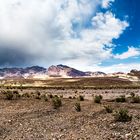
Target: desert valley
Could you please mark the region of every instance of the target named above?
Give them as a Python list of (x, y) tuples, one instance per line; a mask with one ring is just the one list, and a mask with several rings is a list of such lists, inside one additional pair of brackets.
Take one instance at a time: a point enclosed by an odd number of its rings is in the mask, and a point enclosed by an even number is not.
[(1, 119), (0, 126), (0, 139), (8, 140), (12, 139), (13, 140), (21, 139), (26, 140), (73, 140), (94, 140), (92, 139), (101, 140), (139, 140), (140, 138), (140, 75), (140, 71), (134, 70), (127, 74), (119, 72), (118, 73), (106, 74), (102, 72), (83, 72), (69, 67), (67, 66), (59, 65), (57, 66), (52, 66), (47, 69), (36, 66), (24, 69), (18, 68), (5, 68), (0, 70), (1, 79), (0, 82), (1, 90), (0, 99), (0, 108), (1, 112), (0, 119)]
[(0, 140), (140, 140), (140, 0), (49, 0), (0, 0)]

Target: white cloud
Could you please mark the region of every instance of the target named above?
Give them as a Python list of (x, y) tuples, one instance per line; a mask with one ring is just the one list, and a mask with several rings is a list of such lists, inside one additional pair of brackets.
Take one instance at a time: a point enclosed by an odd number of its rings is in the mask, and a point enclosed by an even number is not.
[[(89, 66), (96, 65), (101, 62), (112, 57), (112, 40), (119, 38), (128, 25), (127, 21), (122, 21), (116, 18), (111, 12), (101, 13), (96, 13), (98, 6), (102, 6), (101, 0), (60, 0), (56, 2), (56, 0), (5, 0), (0, 2), (0, 10), (1, 8), (0, 17), (0, 44), (4, 43), (13, 44), (19, 44), (11, 46), (17, 49), (21, 49), (26, 53), (26, 52), (30, 55), (35, 56), (36, 60), (28, 60), (35, 64), (47, 66), (51, 64), (56, 64), (61, 63), (73, 66), (82, 70)], [(20, 47), (24, 46), (23, 48)], [(105, 47), (108, 46), (109, 48)]]
[(81, 68), (82, 69), (90, 65), (98, 64), (99, 63), (103, 61), (112, 57), (112, 50), (111, 48), (107, 49), (105, 49), (105, 45), (110, 46), (112, 46), (112, 39), (117, 39), (123, 31), (128, 25), (128, 23), (124, 21), (120, 21), (120, 20), (115, 18), (115, 17), (112, 13), (108, 12), (104, 14), (103, 13), (99, 13), (95, 16), (92, 19), (92, 28), (88, 29), (85, 29), (81, 30), (80, 34), (80, 38), (76, 39), (73, 39), (65, 40), (63, 44), (61, 44), (61, 47), (63, 51), (65, 51), (66, 54), (62, 56), (74, 56), (74, 59), (68, 59), (65, 63), (73, 66), (80, 69)]
[(106, 8), (110, 7), (111, 3), (115, 1), (116, 0), (103, 0), (102, 3), (102, 7), (106, 9)]
[(101, 66), (103, 67), (97, 67), (95, 68), (101, 71), (103, 71), (107, 73), (116, 72), (127, 72), (125, 73), (132, 71), (130, 70), (135, 69), (140, 70), (140, 63), (129, 63), (125, 64), (121, 63), (119, 64), (108, 66), (103, 66), (105, 67)]
[[(112, 65), (102, 66), (100, 64), (96, 65), (98, 64), (94, 65), (91, 66), (91, 65), (84, 67), (83, 67), (83, 71), (93, 71), (93, 72), (97, 71), (101, 71), (107, 73), (122, 72), (128, 73), (129, 72), (133, 69), (135, 69), (140, 70), (140, 63), (134, 63), (136, 62), (132, 63), (121, 63)], [(77, 68), (75, 64), (75, 66), (76, 68), (80, 70), (80, 67), (79, 64)], [(83, 63), (81, 62), (80, 64), (83, 66)]]
[(140, 56), (140, 49), (139, 48), (129, 47), (128, 46), (128, 51), (121, 54), (117, 54), (113, 57), (115, 58), (120, 59), (126, 59), (132, 57)]

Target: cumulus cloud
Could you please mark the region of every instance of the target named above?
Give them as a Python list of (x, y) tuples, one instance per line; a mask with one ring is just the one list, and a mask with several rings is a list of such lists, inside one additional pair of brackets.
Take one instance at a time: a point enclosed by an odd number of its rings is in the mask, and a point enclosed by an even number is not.
[(121, 64), (117, 64), (109, 66), (96, 66), (95, 69), (99, 70), (103, 69), (101, 70), (107, 73), (108, 73), (111, 72), (109, 73), (114, 72), (120, 72), (118, 71), (123, 72), (129, 73), (127, 72), (129, 72), (133, 69), (138, 69), (138, 71), (140, 67), (140, 63), (119, 63)]
[(128, 51), (121, 54), (118, 54), (114, 56), (114, 58), (121, 59), (127, 59), (127, 58), (140, 56), (140, 49), (139, 48), (129, 47), (128, 46)]
[[(123, 32), (129, 25), (126, 21), (122, 21), (114, 16), (111, 12), (102, 13), (102, 12), (97, 13), (97, 8), (102, 5), (103, 0), (61, 0), (56, 2), (56, 0), (11, 0), (5, 0), (0, 2), (0, 10), (1, 8), (0, 17), (0, 52), (4, 48), (6, 49), (4, 51), (8, 50), (12, 50), (11, 53), (16, 55), (13, 57), (16, 58), (12, 62), (5, 58), (2, 59), (3, 61), (2, 65), (4, 65), (19, 66), (31, 64), (32, 65), (36, 64), (46, 66), (53, 64), (57, 64), (61, 63), (66, 64), (72, 66), (76, 68), (83, 69), (89, 66), (96, 65), (101, 62), (112, 57), (112, 49), (113, 45), (112, 40), (120, 37)], [(8, 56), (12, 59), (11, 55)], [(4, 47), (8, 46), (8, 48)]]

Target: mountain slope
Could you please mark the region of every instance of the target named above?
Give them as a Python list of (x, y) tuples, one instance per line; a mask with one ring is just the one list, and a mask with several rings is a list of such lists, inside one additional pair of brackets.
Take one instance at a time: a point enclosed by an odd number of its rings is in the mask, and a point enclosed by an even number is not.
[(54, 66), (54, 65), (48, 68), (48, 75), (52, 77), (76, 77), (87, 76), (86, 73), (75, 69), (67, 66), (65, 65), (60, 65)]

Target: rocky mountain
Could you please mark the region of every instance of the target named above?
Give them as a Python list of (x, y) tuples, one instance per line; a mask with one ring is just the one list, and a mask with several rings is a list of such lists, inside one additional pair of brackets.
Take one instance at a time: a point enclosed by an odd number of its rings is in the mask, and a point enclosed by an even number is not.
[(65, 65), (60, 65), (54, 66), (55, 65), (49, 67), (47, 72), (50, 77), (78, 77), (87, 76), (86, 73), (75, 69), (67, 66)]

